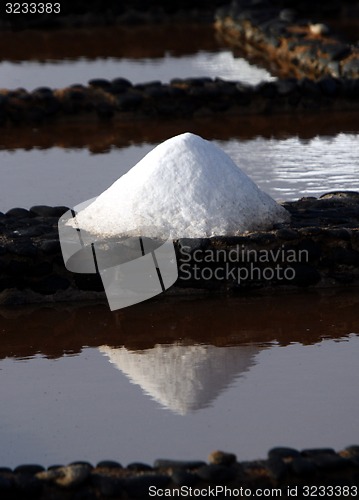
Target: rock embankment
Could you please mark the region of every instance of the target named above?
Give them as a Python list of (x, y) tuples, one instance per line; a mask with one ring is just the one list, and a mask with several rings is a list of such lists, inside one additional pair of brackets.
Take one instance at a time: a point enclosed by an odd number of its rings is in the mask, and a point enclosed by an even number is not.
[(344, 451), (336, 452), (331, 448), (297, 450), (291, 448), (279, 447), (269, 450), (267, 459), (248, 462), (238, 462), (235, 454), (219, 451), (210, 454), (207, 461), (186, 461), (159, 459), (152, 465), (136, 462), (124, 467), (116, 461), (106, 460), (99, 462), (95, 467), (87, 462), (77, 462), (64, 466), (56, 465), (47, 469), (35, 464), (20, 465), (13, 470), (5, 467), (0, 468), (0, 494), (8, 500), (29, 498), (41, 500), (56, 499), (76, 499), (91, 500), (106, 498), (120, 499), (135, 498), (145, 499), (155, 496), (156, 491), (163, 496), (179, 496), (178, 492), (192, 491), (192, 495), (202, 498), (208, 496), (209, 489), (217, 491), (216, 498), (228, 498), (230, 491), (233, 497), (258, 496), (289, 498), (294, 496), (300, 498), (309, 496), (308, 486), (313, 491), (321, 491), (322, 498), (335, 489), (338, 497), (344, 498), (357, 496), (359, 465), (359, 446), (349, 446)]
[[(325, 195), (320, 198), (304, 198), (295, 202), (287, 202), (282, 205), (291, 213), (291, 221), (268, 231), (254, 232), (235, 237), (218, 237), (198, 239), (183, 239), (175, 240), (179, 277), (176, 283), (167, 293), (187, 293), (194, 290), (228, 292), (242, 290), (307, 287), (328, 287), (359, 285), (359, 193), (349, 192), (339, 192)], [(1, 237), (0, 242), (0, 302), (4, 304), (35, 302), (73, 300), (78, 297), (95, 299), (104, 298), (103, 286), (99, 274), (79, 274), (66, 271), (61, 252), (57, 226), (59, 217), (69, 208), (37, 206), (30, 209), (15, 208), (0, 216)]]
[[(249, 0), (238, 0), (225, 7), (218, 9), (215, 26), (224, 39), (232, 46), (237, 46), (250, 53), (254, 53), (278, 69), (281, 73), (302, 77), (318, 78), (329, 75), (335, 78), (356, 79), (359, 75), (359, 49), (357, 45), (349, 43), (332, 34), (328, 26), (311, 18), (302, 18), (295, 9), (284, 9), (269, 2), (262, 1), (253, 3)], [(309, 8), (306, 14), (312, 14)]]
[(354, 111), (359, 109), (359, 79), (342, 79), (327, 75), (314, 82), (306, 77), (300, 79), (290, 78), (250, 85), (237, 81), (227, 81), (217, 78), (205, 77), (201, 78), (173, 79), (168, 85), (158, 81), (139, 84), (134, 84), (123, 78), (117, 78), (111, 81), (101, 78), (91, 80), (87, 86), (76, 84), (63, 89), (52, 89), (44, 86), (29, 92), (22, 88), (14, 90), (0, 90), (0, 127), (11, 125), (41, 124), (59, 120), (67, 120), (77, 118), (88, 121), (92, 119), (123, 121), (149, 119), (184, 119), (233, 115), (243, 116), (264, 114), (317, 112)]

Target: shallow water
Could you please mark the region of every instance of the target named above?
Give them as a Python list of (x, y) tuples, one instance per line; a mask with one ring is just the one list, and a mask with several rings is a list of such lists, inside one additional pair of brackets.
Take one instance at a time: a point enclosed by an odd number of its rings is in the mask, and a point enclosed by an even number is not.
[[(288, 200), (311, 195), (317, 196), (329, 191), (338, 190), (359, 190), (359, 179), (357, 172), (359, 161), (358, 134), (343, 133), (330, 137), (322, 136), (306, 140), (302, 140), (295, 137), (284, 139), (258, 137), (250, 140), (233, 139), (216, 142), (261, 188), (277, 200)], [(99, 194), (125, 173), (153, 148), (154, 144), (140, 144), (121, 148), (114, 148), (100, 155), (91, 154), (88, 150), (53, 148), (45, 150), (34, 149), (30, 151), (17, 150), (13, 151), (0, 150), (0, 155), (2, 182), (0, 188), (0, 210), (5, 211), (16, 206), (29, 207), (38, 204), (61, 205), (73, 206)]]
[(0, 464), (14, 466), (20, 463), (37, 462), (47, 465), (85, 459), (94, 462), (107, 458), (115, 459), (125, 464), (140, 459), (150, 463), (160, 457), (204, 459), (211, 451), (218, 448), (236, 452), (241, 460), (263, 457), (270, 447), (281, 445), (298, 447), (331, 446), (340, 449), (357, 440), (357, 415), (359, 408), (359, 374), (357, 368), (359, 345), (357, 310), (359, 299), (358, 293), (338, 293), (327, 295), (314, 294), (270, 297), (195, 300), (175, 302), (161, 299), (113, 313), (104, 306), (91, 306), (75, 309), (67, 307), (0, 311), (1, 367), (0, 399), (7, 402), (1, 408), (0, 433)]
[(35, 61), (27, 61), (20, 64), (6, 61), (0, 63), (1, 87), (13, 89), (20, 87), (32, 90), (41, 86), (47, 86), (51, 88), (62, 88), (75, 83), (85, 84), (93, 78), (105, 78), (110, 80), (119, 77), (123, 77), (134, 83), (139, 83), (157, 80), (167, 83), (173, 78), (212, 77), (217, 77), (229, 80), (241, 80), (247, 83), (256, 84), (263, 80), (270, 80), (274, 78), (265, 70), (250, 64), (243, 58), (234, 58), (232, 52), (228, 50), (215, 53), (201, 51), (191, 55), (175, 57), (167, 53), (162, 59), (151, 59), (147, 58), (139, 59), (118, 59), (112, 58), (92, 60), (87, 60), (83, 58), (74, 61), (68, 60), (42, 63)]
[(17, 33), (12, 37), (5, 33), (0, 35), (0, 73), (1, 77), (0, 88), (16, 88), (21, 87), (31, 90), (41, 86), (60, 88), (76, 83), (85, 84), (92, 78), (105, 78), (110, 80), (121, 76), (135, 83), (158, 80), (165, 83), (175, 78), (204, 77), (217, 77), (229, 80), (241, 80), (248, 83), (255, 84), (263, 80), (272, 80), (274, 77), (264, 69), (249, 63), (241, 57), (235, 57), (231, 50), (222, 46), (215, 38), (214, 30), (209, 26), (183, 26), (175, 24), (159, 26), (154, 30), (145, 27), (135, 27), (128, 29), (124, 27), (100, 28), (93, 30), (61, 30), (48, 33), (37, 32)]

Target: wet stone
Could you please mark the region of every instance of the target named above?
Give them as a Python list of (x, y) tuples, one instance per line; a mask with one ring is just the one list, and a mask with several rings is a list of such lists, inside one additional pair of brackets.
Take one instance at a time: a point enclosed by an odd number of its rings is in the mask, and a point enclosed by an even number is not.
[(12, 472), (13, 472), (11, 468), (7, 467), (0, 467), (0, 475), (3, 474), (12, 474)]
[(342, 59), (349, 55), (350, 51), (351, 51), (349, 46), (342, 44), (338, 44), (334, 43), (336, 44), (326, 44), (322, 45), (322, 49), (328, 56), (331, 61), (337, 61)]
[(120, 77), (116, 78), (111, 81), (112, 86), (115, 87), (128, 88), (132, 87), (132, 83), (128, 80), (124, 78)]
[(350, 455), (348, 456), (357, 457), (359, 458), (359, 445), (352, 445), (350, 446), (345, 448), (345, 452), (346, 452)]
[[(75, 273), (73, 277), (76, 287), (81, 290), (103, 292), (104, 290), (103, 284), (101, 278), (98, 274), (83, 274)], [(61, 257), (62, 263), (63, 265), (63, 261)]]
[(276, 480), (282, 480), (285, 476), (287, 474), (288, 468), (287, 464), (280, 458), (277, 456), (273, 456), (267, 460), (267, 469), (269, 470), (270, 476), (274, 478)]
[(38, 473), (36, 476), (39, 480), (44, 481), (48, 481), (53, 482), (57, 485), (61, 487), (67, 488), (71, 488), (76, 487), (81, 485), (89, 478), (91, 471), (91, 467), (85, 464), (74, 464)]
[(339, 81), (334, 78), (327, 76), (322, 78), (318, 81), (319, 88), (323, 94), (324, 95), (330, 97), (334, 97), (338, 95), (339, 87), (339, 83), (337, 82)]
[(145, 89), (145, 92), (148, 97), (152, 99), (159, 100), (164, 98), (168, 96), (168, 92), (166, 88), (154, 86), (155, 87), (150, 87)]
[(237, 476), (234, 470), (226, 466), (214, 464), (210, 464), (199, 468), (196, 472), (198, 476), (202, 479), (206, 481), (213, 482), (224, 482), (233, 480)]
[(154, 475), (145, 475), (134, 477), (124, 479), (123, 484), (124, 488), (128, 494), (132, 497), (141, 499), (148, 498), (149, 491), (149, 487), (153, 486), (157, 488), (165, 488), (169, 483), (171, 479), (169, 475)]
[(61, 276), (56, 275), (52, 275), (38, 281), (31, 283), (32, 290), (38, 293), (45, 295), (50, 295), (55, 293), (59, 290), (65, 290), (70, 287), (70, 283), (68, 279)]
[(36, 256), (38, 252), (37, 248), (29, 241), (15, 240), (14, 242), (8, 245), (8, 250), (9, 252), (19, 256), (30, 257)]
[(33, 90), (32, 93), (33, 96), (42, 96), (40, 97), (47, 96), (52, 96), (53, 94), (53, 92), (51, 88), (42, 86), (43, 87), (38, 87)]
[(89, 487), (83, 487), (78, 491), (74, 492), (71, 497), (71, 500), (98, 500), (98, 495)]
[(182, 238), (178, 240), (178, 246), (180, 250), (180, 254), (185, 254), (187, 258), (187, 253), (191, 253), (197, 250), (201, 250), (205, 249), (208, 245), (208, 240), (204, 238)]
[(30, 214), (32, 214), (36, 216), (47, 217), (59, 217), (64, 214), (67, 210), (70, 210), (66, 207), (62, 206), (57, 206), (53, 207), (44, 205), (35, 205), (37, 206), (32, 206), (30, 209)]
[(104, 461), (100, 461), (96, 466), (96, 468), (100, 468), (117, 469), (121, 469), (123, 468), (121, 464), (118, 462), (110, 460), (102, 460)]
[(161, 468), (171, 468), (192, 469), (196, 469), (205, 465), (206, 465), (205, 462), (201, 461), (183, 461), (179, 460), (161, 459), (157, 459), (154, 463), (154, 468), (158, 469)]
[(358, 76), (359, 72), (359, 58), (355, 58), (357, 59), (351, 59), (343, 65), (343, 71), (344, 75), (349, 76)]
[(115, 113), (115, 107), (111, 104), (106, 102), (102, 102), (97, 104), (96, 103), (95, 109), (99, 118), (105, 119), (109, 119), (113, 117)]
[(35, 464), (24, 464), (26, 465), (21, 465), (17, 467), (14, 469), (14, 473), (19, 474), (23, 474), (34, 475), (45, 470), (43, 466)]
[(189, 486), (187, 487), (193, 486), (197, 483), (199, 479), (197, 475), (195, 474), (182, 469), (175, 469), (172, 474), (171, 478), (174, 483), (179, 486)]
[(76, 465), (88, 467), (89, 469), (93, 469), (93, 465), (90, 462), (86, 461), (74, 461), (67, 465), (72, 466), (78, 466)]
[(346, 249), (341, 247), (337, 247), (332, 249), (329, 256), (325, 259), (327, 263), (328, 261), (335, 265), (336, 264), (352, 265), (357, 266), (359, 265), (359, 252), (351, 249)]
[(276, 447), (271, 449), (270, 449), (268, 453), (268, 457), (271, 458), (275, 457), (283, 459), (290, 458), (300, 457), (300, 452), (297, 450), (292, 448), (286, 447)]
[(311, 449), (303, 449), (300, 454), (304, 457), (312, 457), (320, 455), (335, 455), (336, 453), (334, 449), (332, 448), (315, 448)]
[(353, 199), (357, 202), (359, 201), (359, 192), (353, 191), (332, 191), (334, 192), (329, 192), (324, 194), (320, 196), (320, 200), (349, 200), (349, 201)]
[(237, 458), (235, 454), (221, 451), (214, 451), (208, 456), (209, 463), (214, 464), (224, 465), (228, 466), (233, 464), (236, 462)]
[(317, 269), (312, 266), (304, 264), (296, 263), (292, 264), (291, 262), (290, 266), (294, 269), (295, 273), (295, 277), (290, 281), (291, 284), (302, 287), (305, 287), (317, 284), (321, 279), (321, 274)]
[(351, 465), (351, 460), (347, 459), (336, 454), (322, 454), (312, 457), (313, 461), (319, 469), (330, 470), (338, 470), (343, 469)]
[(61, 249), (60, 243), (58, 239), (54, 240), (50, 240), (42, 242), (39, 247), (41, 251), (47, 255), (51, 255), (59, 253)]
[(269, 98), (273, 98), (277, 96), (278, 91), (276, 83), (272, 82), (261, 82), (255, 87), (257, 92), (264, 97)]
[(3, 495), (8, 493), (11, 491), (13, 484), (11, 480), (5, 477), (1, 476), (1, 473), (0, 476), (0, 497), (3, 498), (7, 498), (2, 496)]
[(292, 241), (293, 240), (298, 239), (298, 232), (288, 228), (285, 228), (277, 230), (276, 235), (280, 240)]
[(27, 261), (15, 260), (11, 260), (6, 263), (8, 264), (3, 267), (5, 267), (4, 272), (8, 275), (16, 277), (17, 276), (23, 276), (23, 275), (28, 273), (28, 272), (31, 268), (31, 263)]
[(284, 96), (288, 95), (292, 93), (297, 90), (298, 86), (297, 85), (297, 80), (295, 79), (283, 79), (276, 82), (278, 94)]
[[(73, 90), (68, 91), (67, 95), (70, 100), (76, 102), (80, 102), (85, 100), (85, 93), (81, 90), (77, 89), (73, 89)], [(71, 109), (70, 107), (69, 109)]]
[(141, 91), (146, 91), (147, 93), (147, 90), (156, 88), (158, 89), (162, 87), (162, 82), (158, 80), (154, 80), (149, 82), (141, 83), (134, 85), (134, 88)]
[(143, 102), (144, 98), (140, 93), (131, 92), (127, 92), (124, 94), (119, 96), (117, 100), (118, 106), (120, 110), (125, 111), (133, 111), (137, 109), (142, 102)]
[(315, 463), (310, 459), (303, 458), (301, 457), (297, 457), (299, 458), (294, 458), (290, 465), (290, 467), (294, 473), (295, 474), (302, 477), (309, 477), (316, 473), (317, 469), (317, 467)]
[(331, 61), (327, 66), (330, 71), (330, 74), (335, 77), (339, 77), (341, 72), (339, 63), (335, 61)]
[(92, 484), (97, 488), (102, 496), (106, 497), (110, 497), (121, 496), (123, 491), (123, 483), (124, 483), (123, 479), (115, 477), (102, 475), (103, 474), (94, 474), (91, 479)]
[(21, 497), (24, 496), (27, 498), (38, 498), (41, 493), (43, 488), (43, 484), (41, 480), (36, 477), (36, 476), (28, 474), (17, 474), (15, 477), (15, 484), (16, 488), (20, 493)]
[(6, 215), (9, 217), (15, 217), (20, 218), (27, 217), (31, 216), (30, 212), (26, 209), (22, 208), (12, 208), (6, 212)]
[(99, 88), (105, 90), (109, 89), (111, 86), (111, 82), (105, 79), (98, 78), (96, 79), (92, 79), (88, 81), (88, 85), (95, 88)]
[(296, 11), (292, 9), (286, 8), (287, 9), (282, 9), (279, 14), (279, 19), (286, 22), (291, 23), (293, 23), (295, 20), (297, 16), (297, 15)]
[(54, 464), (48, 467), (47, 468), (48, 471), (64, 467), (64, 465), (62, 464)]
[(153, 469), (153, 467), (147, 464), (136, 462), (128, 464), (126, 468), (131, 471), (136, 472), (143, 472), (152, 471)]
[(298, 83), (304, 95), (311, 96), (319, 96), (321, 92), (319, 86), (314, 82), (308, 78), (302, 78)]
[(355, 99), (358, 98), (359, 94), (359, 80), (356, 78), (352, 78), (348, 79), (343, 79), (341, 80), (342, 84), (342, 87), (343, 91), (342, 92), (344, 96), (351, 99)]
[(14, 238), (21, 237), (25, 237), (29, 238), (39, 236), (42, 234), (42, 229), (38, 226), (32, 226), (34, 227), (30, 227), (20, 228), (12, 232), (12, 237)]
[(198, 77), (194, 78), (187, 78), (183, 81), (189, 86), (196, 87), (202, 87), (207, 84), (213, 82), (212, 78), (208, 77)]

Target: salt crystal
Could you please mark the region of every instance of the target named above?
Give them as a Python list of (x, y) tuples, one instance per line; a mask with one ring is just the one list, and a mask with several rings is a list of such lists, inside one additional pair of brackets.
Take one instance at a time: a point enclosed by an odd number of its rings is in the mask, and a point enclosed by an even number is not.
[(235, 235), (248, 231), (271, 228), (273, 224), (288, 221), (289, 213), (256, 185), (232, 160), (225, 152), (211, 142), (191, 133), (184, 133), (165, 141), (150, 152), (127, 173), (121, 177), (92, 203), (77, 214), (77, 222), (79, 227), (99, 237), (130, 236), (145, 236), (176, 239), (186, 237), (190, 238), (209, 237), (216, 235)]

